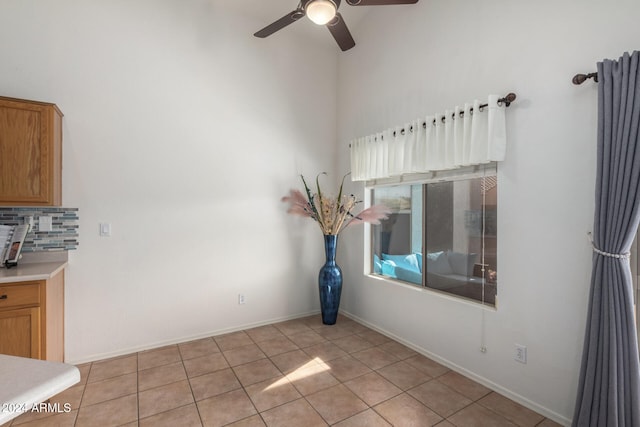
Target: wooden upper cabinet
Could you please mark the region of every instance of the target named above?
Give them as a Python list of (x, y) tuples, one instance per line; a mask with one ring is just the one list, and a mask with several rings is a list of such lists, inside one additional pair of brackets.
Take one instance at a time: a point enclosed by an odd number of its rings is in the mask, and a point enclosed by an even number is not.
[(62, 171), (62, 114), (55, 104), (0, 97), (0, 206), (60, 206), (62, 201), (61, 179)]

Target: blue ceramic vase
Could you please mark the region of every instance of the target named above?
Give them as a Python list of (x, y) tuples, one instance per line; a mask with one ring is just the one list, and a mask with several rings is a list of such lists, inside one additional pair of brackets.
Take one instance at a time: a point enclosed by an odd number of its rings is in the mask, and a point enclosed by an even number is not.
[(324, 235), (324, 239), (326, 262), (320, 270), (318, 279), (320, 300), (322, 317), (323, 324), (330, 325), (335, 325), (339, 307), (342, 288), (342, 273), (340, 268), (335, 261), (338, 235)]

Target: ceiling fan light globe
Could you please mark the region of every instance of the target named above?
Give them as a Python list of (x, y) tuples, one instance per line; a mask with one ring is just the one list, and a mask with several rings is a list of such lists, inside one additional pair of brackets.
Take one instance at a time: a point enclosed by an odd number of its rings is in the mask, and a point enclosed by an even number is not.
[(318, 25), (324, 25), (331, 21), (335, 17), (336, 13), (336, 5), (332, 1), (328, 0), (314, 0), (308, 3), (305, 9), (307, 15), (311, 21)]

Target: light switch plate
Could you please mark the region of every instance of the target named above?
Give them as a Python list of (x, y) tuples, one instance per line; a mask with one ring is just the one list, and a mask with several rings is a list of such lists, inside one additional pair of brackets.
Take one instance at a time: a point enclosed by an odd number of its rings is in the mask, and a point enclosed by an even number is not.
[(105, 237), (110, 237), (111, 235), (111, 224), (109, 223), (100, 223), (99, 226), (99, 235)]

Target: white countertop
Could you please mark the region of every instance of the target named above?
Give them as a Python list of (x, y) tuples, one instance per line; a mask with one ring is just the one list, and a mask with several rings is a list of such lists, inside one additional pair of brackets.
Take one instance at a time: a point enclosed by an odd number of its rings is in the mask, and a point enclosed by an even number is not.
[(22, 263), (15, 267), (9, 268), (0, 268), (0, 284), (12, 282), (16, 282), (38, 280), (45, 280), (49, 279), (57, 274), (66, 267), (67, 263), (66, 261), (56, 261), (53, 262)]
[[(45, 401), (80, 381), (80, 373), (77, 367), (68, 364), (4, 355), (0, 355), (0, 425), (16, 417), (24, 412), (30, 411), (33, 406)], [(66, 410), (69, 408), (61, 407), (56, 410)]]

